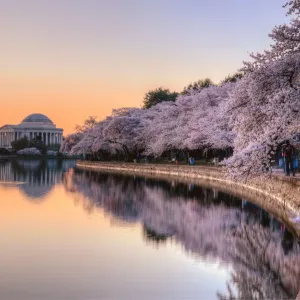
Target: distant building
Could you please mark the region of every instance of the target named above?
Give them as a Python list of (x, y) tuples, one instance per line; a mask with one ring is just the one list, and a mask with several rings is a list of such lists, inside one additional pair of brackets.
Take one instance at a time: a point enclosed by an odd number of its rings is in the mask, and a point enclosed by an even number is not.
[(61, 145), (62, 142), (63, 130), (62, 128), (56, 128), (56, 125), (45, 115), (36, 113), (28, 116), (18, 125), (9, 125), (7, 124), (1, 127), (0, 128), (0, 148), (11, 148), (11, 143), (22, 138), (26, 136), (30, 140), (38, 137), (47, 145), (53, 145), (57, 144)]

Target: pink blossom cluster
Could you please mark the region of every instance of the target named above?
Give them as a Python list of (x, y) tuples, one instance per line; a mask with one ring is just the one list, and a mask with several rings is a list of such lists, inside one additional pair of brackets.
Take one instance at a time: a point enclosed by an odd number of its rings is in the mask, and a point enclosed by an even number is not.
[(163, 102), (154, 106), (149, 109), (129, 108), (124, 108), (113, 111), (112, 115), (88, 128), (67, 136), (60, 151), (72, 154), (90, 154), (101, 151), (113, 154), (120, 152), (125, 156), (138, 151), (148, 155), (159, 156), (166, 151), (174, 149), (179, 150), (191, 149), (212, 148), (224, 149), (233, 146), (234, 134), (228, 125), (229, 121), (229, 117), (226, 113), (224, 106), (229, 99), (230, 93), (234, 87), (234, 83), (227, 83), (222, 85), (209, 87), (188, 95), (180, 95), (175, 102)]
[(31, 147), (33, 148), (26, 148), (18, 151), (17, 154), (20, 155), (38, 156), (41, 155), (40, 149), (39, 151), (37, 148)]

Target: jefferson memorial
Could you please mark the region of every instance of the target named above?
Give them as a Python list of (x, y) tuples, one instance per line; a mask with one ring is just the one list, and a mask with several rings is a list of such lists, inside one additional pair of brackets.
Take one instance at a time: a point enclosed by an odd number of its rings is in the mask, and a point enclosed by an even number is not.
[(61, 145), (62, 141), (63, 128), (56, 128), (56, 125), (46, 116), (42, 114), (36, 113), (28, 116), (18, 125), (9, 125), (7, 124), (1, 127), (0, 128), (0, 148), (11, 148), (11, 143), (22, 138), (26, 136), (30, 140), (39, 137), (41, 138), (45, 145)]

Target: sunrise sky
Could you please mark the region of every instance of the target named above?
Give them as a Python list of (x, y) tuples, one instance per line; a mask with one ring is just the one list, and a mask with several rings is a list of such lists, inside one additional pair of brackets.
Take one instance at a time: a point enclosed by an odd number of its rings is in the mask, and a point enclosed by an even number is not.
[(42, 113), (50, 117), (57, 126), (65, 128), (65, 134), (72, 132), (76, 124), (80, 124), (90, 115), (98, 116), (100, 120), (111, 113), (112, 108), (141, 106), (144, 94), (151, 89), (161, 86), (178, 91), (191, 82), (207, 77), (217, 82), (237, 70), (248, 57), (248, 52), (264, 50), (271, 43), (268, 34), (274, 26), (285, 22), (285, 10), (281, 7), (286, 0), (84, 0), (0, 0), (0, 126), (7, 124), (18, 124), (23, 118), (32, 113)]

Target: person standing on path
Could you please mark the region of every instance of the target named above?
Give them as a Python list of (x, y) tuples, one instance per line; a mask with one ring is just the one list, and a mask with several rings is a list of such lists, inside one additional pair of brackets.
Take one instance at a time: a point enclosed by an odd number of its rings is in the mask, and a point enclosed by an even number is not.
[(285, 174), (288, 176), (290, 176), (290, 170), (292, 173), (294, 177), (295, 175), (295, 171), (293, 167), (293, 158), (295, 151), (294, 147), (292, 146), (288, 140), (287, 140), (285, 144), (283, 145), (282, 150), (282, 155), (284, 158), (285, 170)]

